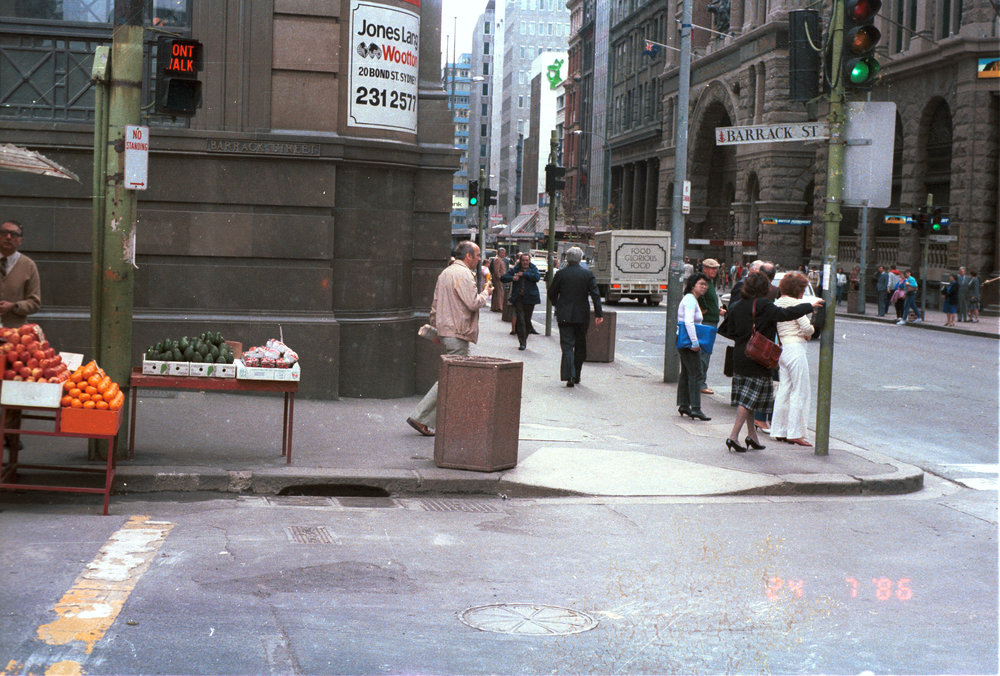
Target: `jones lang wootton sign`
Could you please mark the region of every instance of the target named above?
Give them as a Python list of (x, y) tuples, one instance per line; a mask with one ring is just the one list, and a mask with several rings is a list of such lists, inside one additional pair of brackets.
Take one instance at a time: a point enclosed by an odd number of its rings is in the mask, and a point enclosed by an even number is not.
[(351, 2), (351, 35), (349, 77), (348, 126), (381, 129), (417, 133), (418, 65), (420, 20), (417, 12), (361, 0)]

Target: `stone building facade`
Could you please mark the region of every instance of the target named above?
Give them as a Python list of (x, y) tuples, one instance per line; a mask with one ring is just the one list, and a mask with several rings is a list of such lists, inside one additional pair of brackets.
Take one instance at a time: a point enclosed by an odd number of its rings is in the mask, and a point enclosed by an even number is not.
[[(981, 277), (994, 276), (998, 267), (998, 195), (1000, 191), (998, 79), (980, 77), (979, 60), (995, 58), (1000, 22), (989, 0), (911, 2), (884, 0), (876, 24), (883, 34), (878, 53), (882, 68), (870, 100), (895, 102), (897, 108), (892, 203), (888, 209), (867, 209), (868, 274), (879, 264), (920, 267), (919, 239), (909, 226), (885, 222), (890, 215), (909, 215), (931, 195), (950, 217), (957, 242), (930, 244), (927, 278), (934, 281), (961, 265), (978, 270)], [(686, 221), (687, 238), (754, 240), (754, 247), (688, 247), (688, 255), (726, 259), (766, 257), (787, 267), (822, 262), (824, 242), (823, 216), (826, 175), (826, 143), (782, 143), (716, 146), (713, 131), (720, 126), (784, 123), (823, 119), (822, 105), (791, 102), (788, 84), (788, 11), (815, 6), (795, 0), (764, 2), (733, 0), (727, 11), (693, 17), (696, 26), (714, 27), (726, 37), (696, 29), (693, 34), (688, 172), (692, 185), (692, 210)], [(657, 227), (668, 230), (671, 217), (679, 57), (670, 51), (663, 74), (664, 108)], [(843, 208), (838, 263), (848, 269), (861, 262), (862, 212), (859, 208)], [(761, 225), (762, 217), (813, 220), (813, 226)], [(825, 36), (833, 3), (824, 2), (819, 13)], [(666, 43), (679, 46), (679, 31), (671, 20)], [(670, 2), (667, 13), (679, 20), (681, 2)]]
[[(178, 12), (146, 17), (146, 26), (158, 23), (204, 44), (203, 105), (189, 121), (159, 117), (144, 108), (142, 123), (150, 125), (149, 189), (138, 196), (132, 361), (139, 364), (142, 349), (164, 337), (196, 334), (211, 329), (250, 345), (280, 335), (300, 353), (303, 371), (301, 393), (316, 397), (400, 397), (424, 389), (433, 378), (432, 356), (415, 336), (430, 304), (434, 280), (448, 260), (450, 195), (458, 155), (453, 147), (454, 130), (440, 78), (440, 0), (231, 0), (209, 3), (180, 0)], [(24, 250), (39, 263), (44, 308), (37, 318), (60, 349), (89, 355), (91, 204), (94, 98), (89, 81), (94, 48), (111, 41), (111, 2), (65, 0), (60, 3), (0, 3), (0, 70), (3, 74), (0, 128), (4, 140), (41, 151), (81, 176), (80, 185), (23, 174), (5, 175), (0, 187), (0, 214), (25, 224)], [(152, 102), (151, 78), (156, 33), (146, 30), (144, 102)], [(374, 82), (391, 69), (400, 84), (381, 86)], [(396, 45), (389, 26), (407, 26)]]

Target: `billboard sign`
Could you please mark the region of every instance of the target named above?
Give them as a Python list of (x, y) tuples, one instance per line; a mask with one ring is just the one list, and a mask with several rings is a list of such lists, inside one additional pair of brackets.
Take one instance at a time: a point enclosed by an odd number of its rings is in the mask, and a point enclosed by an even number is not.
[(418, 63), (420, 19), (418, 12), (363, 0), (352, 0), (350, 18), (350, 35), (348, 110), (348, 126), (399, 131), (416, 134), (417, 128)]

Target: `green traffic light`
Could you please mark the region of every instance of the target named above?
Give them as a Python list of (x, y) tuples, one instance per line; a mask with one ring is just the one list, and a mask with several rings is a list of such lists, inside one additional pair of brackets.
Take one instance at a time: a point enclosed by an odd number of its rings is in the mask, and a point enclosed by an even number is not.
[(850, 72), (850, 82), (853, 84), (862, 84), (866, 82), (871, 74), (868, 66), (863, 60), (857, 60), (853, 65)]
[(478, 197), (474, 196), (470, 196), (469, 201), (469, 205), (472, 206), (477, 206), (478, 204)]
[(936, 232), (941, 231), (942, 227), (941, 223), (935, 221), (932, 225), (932, 230)]

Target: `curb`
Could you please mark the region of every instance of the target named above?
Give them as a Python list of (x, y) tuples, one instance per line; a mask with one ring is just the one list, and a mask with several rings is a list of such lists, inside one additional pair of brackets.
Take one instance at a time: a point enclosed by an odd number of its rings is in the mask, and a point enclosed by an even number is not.
[[(1000, 340), (1000, 332), (992, 332), (980, 330), (964, 329), (955, 330), (954, 328), (936, 324), (928, 324), (925, 320), (918, 323), (907, 323), (902, 326), (906, 326), (950, 333), (956, 335), (968, 335), (980, 337), (991, 338)], [(837, 312), (835, 316), (886, 324), (895, 325), (897, 320), (874, 315), (846, 312)]]
[[(338, 491), (355, 490), (359, 487), (381, 490), (391, 495), (504, 495), (508, 497), (535, 498), (582, 496), (602, 497), (602, 493), (584, 492), (520, 483), (505, 479), (503, 474), (485, 473), (480, 476), (434, 476), (438, 471), (387, 470), (383, 471), (359, 470), (351, 471), (320, 469), (277, 469), (229, 471), (210, 467), (193, 467), (183, 471), (168, 467), (121, 468), (115, 478), (113, 493), (210, 492), (230, 494), (278, 495), (290, 488), (322, 490), (326, 495), (336, 495)], [(888, 495), (916, 492), (922, 489), (924, 473), (915, 467), (891, 461), (898, 471), (877, 475), (856, 477), (843, 474), (794, 474), (780, 475), (776, 484), (751, 489), (721, 492), (706, 491), (703, 496), (749, 495), (770, 496), (807, 496)], [(656, 497), (673, 497), (669, 494), (660, 494)]]

